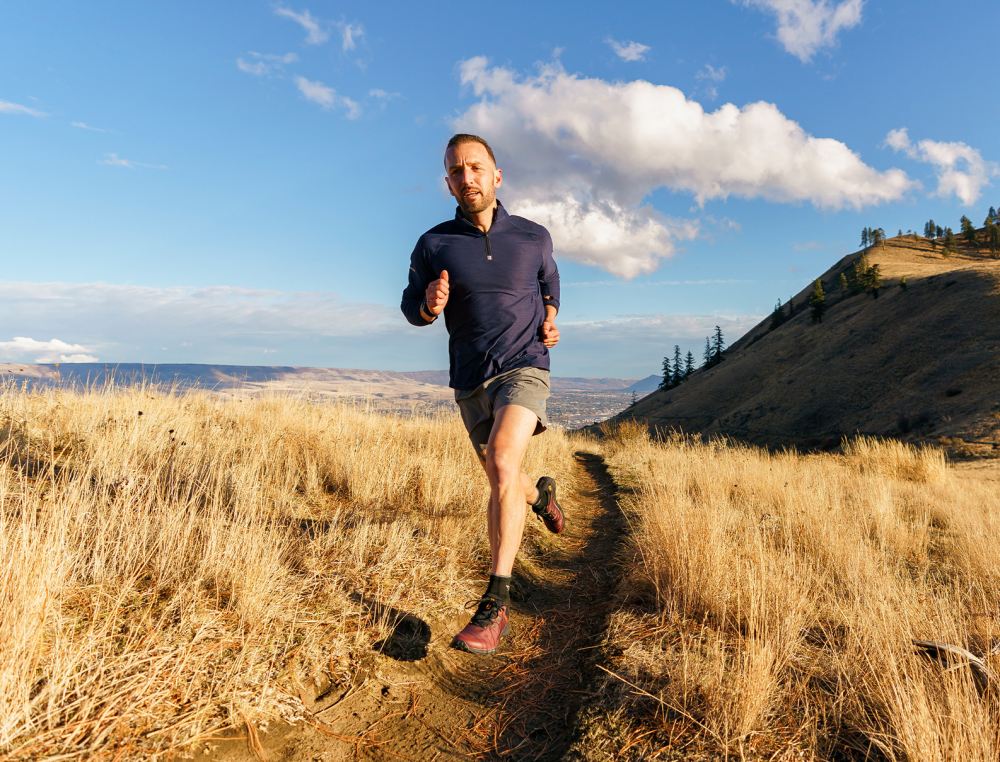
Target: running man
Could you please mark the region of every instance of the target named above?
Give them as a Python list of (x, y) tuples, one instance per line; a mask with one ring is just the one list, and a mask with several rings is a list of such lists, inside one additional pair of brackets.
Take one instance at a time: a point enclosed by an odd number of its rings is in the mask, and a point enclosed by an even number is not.
[(559, 342), (555, 320), (559, 305), (559, 279), (548, 231), (534, 222), (509, 214), (495, 197), (503, 179), (490, 146), (479, 136), (457, 133), (447, 143), (444, 159), (447, 188), (458, 204), (455, 217), (423, 233), (411, 254), (408, 285), (403, 292), (401, 308), (409, 323), (422, 327), (436, 321), (443, 311), (449, 337), (450, 383), (467, 431), (489, 481), (491, 495), (487, 518), (492, 567), (488, 586), (470, 622), (452, 641), (453, 647), (476, 654), (493, 653), (508, 630), (508, 612), (512, 567), (522, 539), (528, 504), (554, 534), (564, 529), (564, 515), (556, 499), (555, 480), (543, 475), (533, 487), (521, 464), (531, 437), (547, 429), (546, 402), (549, 395), (549, 350)]

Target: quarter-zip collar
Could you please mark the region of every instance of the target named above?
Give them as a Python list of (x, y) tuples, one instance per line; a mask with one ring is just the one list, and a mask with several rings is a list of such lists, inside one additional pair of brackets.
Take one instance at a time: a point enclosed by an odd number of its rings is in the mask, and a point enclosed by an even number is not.
[(460, 206), (456, 206), (456, 212), (455, 217), (456, 221), (463, 223), (478, 234), (483, 236), (492, 234), (499, 225), (509, 219), (509, 215), (503, 206), (499, 199), (497, 199), (497, 205), (494, 211), (494, 215), (492, 224), (488, 233), (485, 233), (469, 220), (464, 214)]

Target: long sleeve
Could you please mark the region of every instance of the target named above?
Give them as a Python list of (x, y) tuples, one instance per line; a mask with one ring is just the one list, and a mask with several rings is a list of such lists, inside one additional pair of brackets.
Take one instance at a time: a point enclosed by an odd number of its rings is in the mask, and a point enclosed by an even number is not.
[(416, 326), (422, 326), (431, 325), (420, 314), (420, 307), (423, 301), (427, 285), (433, 280), (426, 261), (424, 240), (422, 236), (418, 241), (411, 255), (410, 260), (408, 283), (402, 294), (401, 309), (408, 322)]
[(558, 270), (553, 255), (553, 248), (551, 237), (547, 235), (547, 239), (542, 256), (542, 264), (538, 276), (539, 283), (544, 305), (555, 307), (558, 312), (560, 302), (560, 283)]

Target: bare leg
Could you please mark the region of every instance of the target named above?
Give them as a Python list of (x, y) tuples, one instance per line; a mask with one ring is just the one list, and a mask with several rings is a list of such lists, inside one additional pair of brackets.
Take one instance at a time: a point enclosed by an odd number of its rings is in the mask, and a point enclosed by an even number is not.
[(497, 409), (494, 423), (487, 448), (484, 466), (492, 489), (488, 517), (492, 563), (491, 574), (510, 576), (514, 560), (521, 542), (526, 516), (526, 504), (537, 499), (537, 491), (521, 468), (523, 458), (537, 422), (536, 414), (520, 405), (510, 404)]

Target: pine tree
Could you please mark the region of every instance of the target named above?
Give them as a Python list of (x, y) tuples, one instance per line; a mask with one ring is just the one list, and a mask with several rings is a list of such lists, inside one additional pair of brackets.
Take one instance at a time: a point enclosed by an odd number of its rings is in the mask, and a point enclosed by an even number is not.
[(908, 288), (908, 281), (907, 276), (903, 275), (900, 280), (899, 283), (901, 290), (906, 291)]
[(976, 240), (976, 230), (971, 220), (967, 216), (963, 215), (960, 220), (960, 228), (962, 236), (971, 244), (975, 244)]
[(994, 221), (987, 229), (987, 240), (991, 253), (996, 254), (1000, 253), (1000, 223)]
[(871, 267), (867, 254), (862, 253), (855, 259), (851, 275), (851, 281), (852, 289), (856, 292), (862, 292), (867, 290), (868, 286), (868, 279)]
[(722, 354), (725, 348), (725, 344), (721, 328), (717, 325), (714, 332), (712, 343), (712, 353), (715, 362), (719, 362), (723, 359)]
[(632, 390), (631, 395), (631, 399), (630, 406), (634, 406), (637, 404), (638, 398), (637, 392), (634, 390)]
[(691, 376), (695, 369), (695, 363), (693, 353), (689, 350), (686, 355), (685, 359), (684, 376), (685, 380)]
[(943, 253), (947, 256), (955, 252), (955, 245), (956, 245), (954, 233), (950, 227), (946, 227), (944, 231), (943, 240)]
[(869, 242), (869, 228), (865, 227), (862, 231), (861, 240), (861, 244), (862, 248), (867, 249)]
[(666, 389), (670, 388), (673, 375), (669, 356), (665, 356), (663, 359), (662, 368), (662, 378), (658, 388), (662, 389)]
[(838, 282), (840, 291), (846, 293), (849, 289), (849, 285), (848, 280), (846, 274), (842, 272), (839, 277)]
[(937, 228), (932, 218), (925, 224), (924, 231), (924, 236), (932, 242), (932, 248), (936, 248), (936, 232)]
[(786, 318), (781, 301), (779, 298), (771, 315), (770, 329), (773, 330), (777, 328), (785, 322)]
[(868, 287), (871, 291), (874, 298), (878, 299), (880, 289), (882, 285), (880, 270), (880, 265), (874, 263), (869, 269), (867, 277)]
[(944, 234), (943, 228), (939, 225), (936, 226), (935, 237), (938, 239), (942, 238)]
[(988, 214), (988, 218), (994, 222), (996, 222), (998, 217), (996, 209), (992, 206), (990, 206)]
[(824, 312), (826, 308), (825, 301), (825, 294), (821, 279), (815, 279), (813, 289), (808, 301), (811, 308), (811, 318), (813, 323), (821, 323)]
[(675, 345), (672, 365), (673, 367), (673, 385), (675, 386), (680, 384), (684, 380), (683, 371), (683, 361), (679, 345)]
[(705, 347), (703, 355), (703, 367), (711, 367), (712, 363), (712, 353), (711, 349), (710, 338), (706, 337), (705, 343)]

